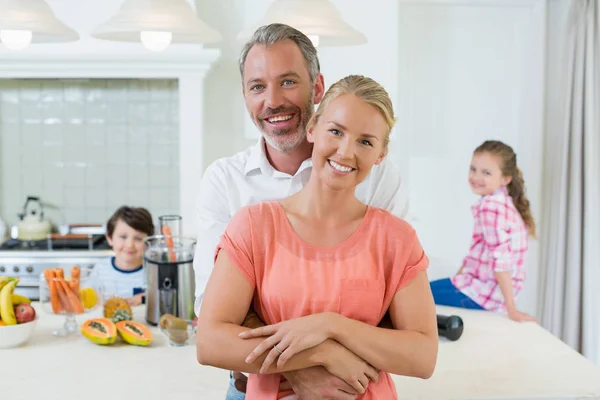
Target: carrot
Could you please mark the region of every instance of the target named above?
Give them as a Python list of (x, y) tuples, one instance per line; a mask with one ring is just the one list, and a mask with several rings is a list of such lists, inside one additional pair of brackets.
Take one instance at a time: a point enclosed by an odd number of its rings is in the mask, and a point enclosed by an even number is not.
[(172, 237), (172, 233), (169, 226), (163, 226), (162, 228), (162, 232), (165, 237), (165, 240), (167, 245), (169, 256), (169, 261), (176, 261), (176, 256), (174, 250), (174, 245)]
[(71, 280), (70, 284), (71, 288), (78, 297), (79, 293), (80, 271), (80, 267), (76, 265), (71, 268)]
[(55, 277), (60, 279), (63, 278), (64, 278), (64, 270), (61, 268), (56, 268), (54, 269), (55, 275)]
[(43, 272), (49, 289), (50, 299), (51, 304), (53, 312), (57, 314), (61, 312), (61, 308), (60, 301), (57, 290), (56, 286), (56, 282), (54, 280), (55, 276), (55, 272), (51, 269), (45, 269)]
[(64, 289), (63, 284), (62, 286), (61, 282), (67, 283), (63, 280), (65, 279), (58, 278), (54, 278), (55, 285), (62, 307), (66, 313), (73, 313), (74, 311), (72, 307), (66, 292)]
[(70, 305), (72, 312), (79, 314), (83, 313), (84, 309), (77, 295), (74, 294), (70, 287), (64, 279), (59, 279), (58, 281), (62, 287)]

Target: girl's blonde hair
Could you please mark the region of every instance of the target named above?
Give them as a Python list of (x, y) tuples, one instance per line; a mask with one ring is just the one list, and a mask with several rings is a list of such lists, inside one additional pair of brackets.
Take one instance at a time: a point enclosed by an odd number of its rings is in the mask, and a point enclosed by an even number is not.
[(512, 177), (511, 181), (507, 186), (508, 192), (512, 199), (515, 206), (526, 224), (529, 233), (532, 237), (536, 237), (536, 226), (531, 211), (529, 201), (525, 194), (525, 185), (522, 173), (517, 164), (517, 157), (511, 146), (502, 142), (493, 140), (490, 140), (483, 143), (475, 149), (474, 153), (486, 153), (496, 156), (500, 159), (500, 168), (504, 177)]
[(356, 96), (366, 103), (374, 107), (384, 118), (388, 128), (384, 144), (384, 152), (387, 152), (390, 133), (395, 123), (395, 117), (392, 102), (386, 90), (378, 83), (370, 78), (359, 75), (350, 75), (336, 82), (328, 89), (318, 107), (310, 123), (312, 125), (316, 124), (318, 120), (330, 102), (342, 95), (350, 94)]

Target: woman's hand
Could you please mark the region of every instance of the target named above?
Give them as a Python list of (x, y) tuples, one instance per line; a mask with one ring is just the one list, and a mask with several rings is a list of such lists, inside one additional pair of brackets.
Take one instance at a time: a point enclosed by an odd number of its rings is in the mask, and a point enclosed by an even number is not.
[(320, 313), (290, 320), (246, 331), (239, 334), (241, 338), (245, 339), (269, 336), (249, 354), (246, 360), (247, 363), (251, 363), (265, 352), (269, 352), (261, 368), (261, 373), (264, 373), (277, 358), (277, 368), (279, 369), (295, 354), (318, 345), (330, 337), (330, 328), (333, 320), (337, 314), (331, 313)]
[(370, 381), (377, 382), (379, 377), (378, 370), (373, 367), (340, 344), (334, 341), (329, 341), (331, 347), (328, 351), (328, 356), (323, 365), (328, 372), (344, 381), (351, 386), (361, 394), (365, 393)]

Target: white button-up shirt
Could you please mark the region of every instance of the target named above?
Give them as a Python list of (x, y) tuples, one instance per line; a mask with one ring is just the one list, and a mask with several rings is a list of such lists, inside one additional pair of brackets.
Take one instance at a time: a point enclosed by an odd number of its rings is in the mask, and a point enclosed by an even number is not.
[[(249, 148), (230, 157), (220, 159), (211, 164), (204, 173), (196, 201), (196, 207), (198, 222), (198, 239), (193, 263), (195, 275), (195, 311), (198, 316), (202, 297), (214, 265), (214, 252), (219, 241), (233, 215), (242, 207), (261, 202), (282, 199), (296, 193), (308, 183), (312, 168), (312, 159), (305, 160), (295, 174), (291, 175), (278, 171), (269, 163), (265, 151), (264, 139), (261, 138), (256, 145)], [(405, 218), (408, 208), (408, 195), (401, 183), (400, 175), (396, 167), (387, 158), (379, 165), (375, 165), (365, 180), (357, 186), (356, 195), (359, 200), (366, 204), (387, 210), (399, 217)]]

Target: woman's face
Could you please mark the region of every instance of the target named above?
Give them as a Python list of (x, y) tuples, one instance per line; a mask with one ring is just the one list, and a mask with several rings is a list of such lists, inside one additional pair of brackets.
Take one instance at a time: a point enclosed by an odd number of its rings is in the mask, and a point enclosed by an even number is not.
[(312, 159), (313, 169), (318, 175), (320, 180), (331, 188), (336, 190), (353, 189), (366, 178), (373, 165), (380, 164), (385, 155), (384, 145), (388, 132), (388, 128), (384, 117), (377, 109), (354, 95), (341, 95), (330, 102), (314, 125), (310, 125), (307, 134), (308, 141), (314, 144)]

